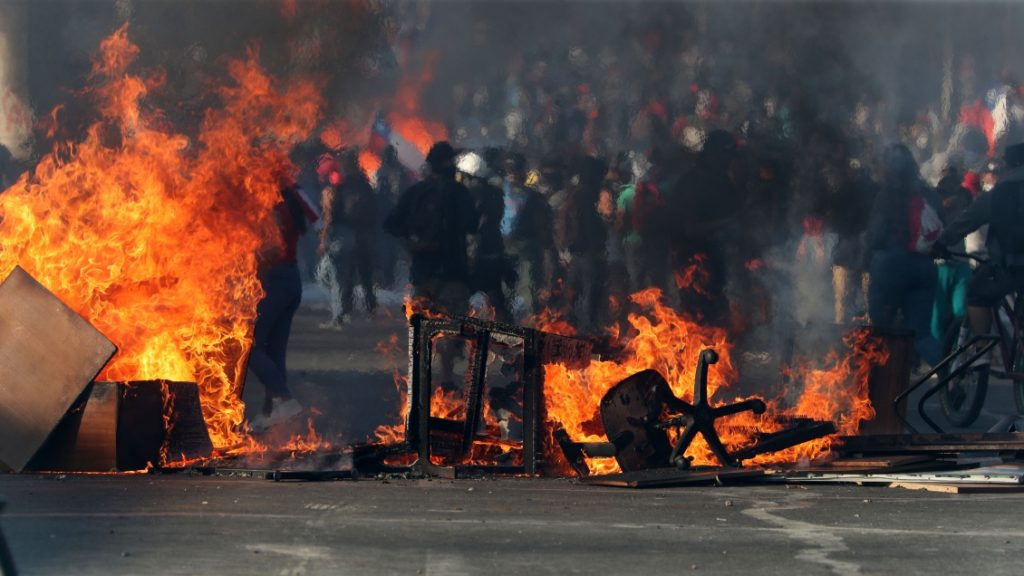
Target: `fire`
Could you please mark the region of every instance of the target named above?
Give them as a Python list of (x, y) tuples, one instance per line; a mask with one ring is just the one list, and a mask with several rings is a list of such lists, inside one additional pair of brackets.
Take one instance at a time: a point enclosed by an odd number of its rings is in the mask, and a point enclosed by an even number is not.
[[(627, 377), (644, 369), (653, 368), (665, 377), (675, 395), (689, 402), (693, 400), (693, 386), (698, 355), (704, 349), (713, 348), (721, 358), (708, 372), (708, 393), (720, 402), (728, 400), (721, 394), (739, 377), (731, 358), (733, 346), (725, 329), (700, 324), (678, 313), (663, 303), (658, 289), (648, 289), (632, 295), (631, 300), (642, 312), (629, 315), (628, 320), (634, 333), (617, 359), (593, 361), (585, 370), (573, 370), (559, 364), (545, 365), (545, 402), (550, 430), (563, 426), (575, 442), (606, 442), (599, 412), (600, 400), (611, 387)], [(840, 434), (855, 434), (861, 420), (873, 418), (874, 413), (868, 400), (867, 383), (871, 367), (886, 362), (887, 354), (880, 340), (871, 337), (867, 330), (858, 330), (846, 338), (847, 353), (832, 352), (825, 360), (825, 368), (815, 368), (805, 361), (787, 371), (793, 381), (803, 386), (803, 393), (796, 402), (788, 402), (782, 397), (767, 400), (768, 410), (762, 417), (745, 412), (717, 422), (717, 431), (727, 447), (734, 450), (751, 445), (757, 432), (768, 433), (784, 428), (786, 420), (797, 417), (835, 421)], [(789, 462), (820, 456), (828, 450), (833, 438), (824, 438), (788, 450), (759, 456), (753, 463)], [(699, 465), (718, 464), (701, 436), (697, 436), (687, 453)], [(619, 471), (613, 459), (590, 459), (587, 463), (595, 474)], [(550, 440), (551, 449), (557, 450), (557, 444)]]
[(444, 124), (425, 119), (420, 112), (419, 99), (424, 90), (433, 80), (433, 71), (440, 54), (435, 52), (428, 55), (422, 70), (419, 74), (404, 74), (393, 101), (393, 106), (387, 118), (393, 129), (414, 145), (419, 152), (425, 156), (434, 142), (447, 139), (448, 135)]
[[(544, 394), (548, 420), (562, 425), (573, 440), (587, 442), (606, 442), (598, 411), (601, 399), (612, 386), (634, 373), (650, 368), (658, 370), (668, 381), (674, 393), (685, 400), (692, 400), (693, 384), (698, 355), (704, 348), (714, 348), (720, 355), (720, 361), (709, 374), (708, 385), (709, 394), (735, 380), (736, 374), (730, 355), (732, 346), (724, 329), (701, 326), (693, 320), (682, 317), (662, 302), (660, 290), (651, 288), (634, 294), (630, 298), (645, 314), (629, 314), (628, 321), (637, 334), (626, 343), (623, 353), (618, 360), (594, 360), (583, 370), (570, 369), (560, 364), (545, 365)], [(612, 459), (595, 459), (590, 462), (593, 473), (610, 473), (619, 469)], [(699, 437), (690, 451), (710, 452)]]
[(103, 118), (92, 125), (80, 142), (55, 144), (68, 152), (43, 156), (36, 169), (0, 196), (0, 278), (19, 264), (117, 344), (120, 350), (99, 378), (116, 381), (161, 379), (198, 382), (204, 415), (215, 447), (221, 450), (245, 441), (243, 407), (238, 393), (244, 378), (256, 307), (262, 292), (257, 276), (261, 253), (280, 242), (271, 210), (279, 200), (280, 182), (294, 170), (288, 159), (289, 148), (313, 132), (324, 104), (318, 83), (306, 79), (283, 84), (260, 68), (258, 50), (252, 49), (244, 58), (228, 61), (225, 82), (216, 89), (220, 106), (207, 110), (197, 135), (167, 130), (163, 114), (145, 97), (161, 88), (162, 75), (141, 76), (132, 70), (139, 51), (124, 26), (103, 42), (94, 64), (91, 93)]
[(359, 153), (358, 160), (360, 167), (371, 179), (375, 179), (376, 172), (380, 167), (382, 162), (379, 156), (368, 150), (363, 150)]
[(408, 397), (408, 379), (400, 367), (402, 364), (400, 359), (404, 357), (406, 351), (399, 346), (398, 335), (391, 335), (388, 340), (377, 343), (376, 352), (387, 359), (392, 367), (392, 378), (397, 392), (400, 398), (400, 413), (396, 424), (378, 426), (373, 432), (373, 436), (376, 441), (387, 444), (402, 442), (405, 438), (405, 424), (410, 408)]
[(705, 254), (695, 254), (684, 268), (676, 272), (674, 276), (676, 287), (680, 289), (689, 289), (703, 296), (710, 296), (706, 287), (710, 277), (705, 265), (707, 258)]
[(332, 447), (331, 443), (324, 440), (320, 434), (315, 429), (313, 423), (313, 417), (307, 418), (307, 430), (305, 435), (297, 434), (293, 435), (285, 445), (283, 449), (291, 452), (291, 458), (299, 454), (307, 454), (324, 450), (330, 450)]

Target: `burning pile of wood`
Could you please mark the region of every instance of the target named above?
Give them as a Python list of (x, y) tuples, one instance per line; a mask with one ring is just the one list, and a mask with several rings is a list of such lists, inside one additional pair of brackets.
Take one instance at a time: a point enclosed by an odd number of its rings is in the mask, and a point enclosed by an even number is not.
[(95, 378), (115, 354), (117, 347), (94, 327), (19, 267), (0, 286), (0, 463), (13, 470), (78, 471), (105, 472), (139, 470), (173, 459), (209, 456), (212, 446), (200, 407), (196, 383), (157, 381), (135, 382), (95, 382)]

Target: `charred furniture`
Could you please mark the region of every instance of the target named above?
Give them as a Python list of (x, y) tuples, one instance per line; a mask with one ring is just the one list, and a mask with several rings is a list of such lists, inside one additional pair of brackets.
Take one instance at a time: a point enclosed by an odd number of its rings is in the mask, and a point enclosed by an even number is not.
[[(718, 361), (717, 353), (707, 348), (699, 354), (692, 404), (675, 397), (663, 376), (655, 370), (646, 370), (630, 376), (609, 390), (602, 399), (600, 411), (608, 443), (573, 443), (564, 430), (556, 431), (556, 437), (571, 466), (582, 476), (590, 474), (584, 457), (614, 456), (624, 473), (666, 467), (688, 468), (691, 461), (685, 455), (687, 449), (698, 434), (702, 435), (720, 464), (731, 467), (737, 465), (737, 460), (723, 445), (715, 429), (715, 421), (719, 418), (747, 411), (762, 414), (767, 406), (759, 399), (749, 399), (737, 403), (714, 407), (708, 402), (707, 381), (707, 368)], [(677, 441), (672, 445), (666, 430), (670, 428), (677, 429)]]
[[(406, 425), (406, 441), (417, 457), (411, 469), (422, 474), (448, 477), (469, 473), (536, 474), (543, 461), (541, 435), (544, 422), (543, 407), (544, 364), (556, 362), (581, 367), (589, 363), (593, 345), (585, 340), (557, 335), (523, 327), (471, 318), (430, 318), (417, 314), (409, 320), (409, 350), (408, 415)], [(521, 354), (517, 386), (521, 388), (522, 401), (517, 416), (522, 422), (521, 452), (504, 456), (505, 460), (486, 463), (470, 461), (474, 446), (494, 440), (480, 434), (488, 374), (488, 353), (496, 345), (517, 349)], [(433, 365), (438, 355), (437, 344), (441, 337), (454, 337), (469, 344), (468, 360), (463, 391), (464, 417), (461, 421), (432, 414), (431, 403), (436, 385), (447, 384), (433, 381)]]

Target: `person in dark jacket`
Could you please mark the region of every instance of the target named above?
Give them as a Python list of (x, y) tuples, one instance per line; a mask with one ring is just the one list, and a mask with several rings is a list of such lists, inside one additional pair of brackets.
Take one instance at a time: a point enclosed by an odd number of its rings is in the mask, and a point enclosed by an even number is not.
[(400, 239), (411, 258), (410, 279), (416, 297), (423, 300), (434, 311), (449, 314), (459, 314), (465, 311), (468, 295), (469, 271), (467, 251), (467, 236), (477, 231), (479, 219), (472, 196), (467, 188), (456, 181), (455, 151), (448, 142), (434, 143), (426, 158), (430, 173), (424, 180), (406, 189), (384, 223), (385, 231)]
[(1005, 171), (994, 188), (990, 192), (981, 194), (944, 230), (937, 243), (936, 252), (942, 254), (948, 252), (946, 247), (955, 245), (967, 235), (985, 224), (990, 225), (986, 242), (990, 262), (976, 269), (967, 289), (967, 311), (972, 334), (986, 334), (991, 330), (992, 320), (991, 307), (1005, 295), (1024, 288), (1024, 142), (1007, 147), (1004, 154)]
[(738, 245), (738, 227), (742, 201), (740, 191), (733, 181), (731, 172), (738, 155), (736, 140), (732, 134), (723, 130), (716, 130), (709, 133), (694, 167), (681, 178), (667, 201), (667, 208), (673, 231), (674, 268), (678, 271), (703, 260), (703, 270), (707, 279), (704, 286), (697, 289), (683, 285), (680, 293), (681, 303), (685, 311), (714, 325), (725, 326), (729, 319), (729, 303), (724, 294), (727, 281), (727, 264), (729, 249)]
[(836, 234), (836, 243), (832, 252), (832, 279), (835, 301), (835, 323), (840, 324), (850, 323), (856, 315), (866, 313), (868, 269), (864, 249), (864, 237), (877, 187), (865, 170), (851, 167), (844, 153), (838, 161), (831, 163), (821, 174), (821, 187), (824, 193), (826, 207), (825, 214), (826, 228)]
[(884, 330), (895, 327), (898, 312), (902, 311), (906, 327), (914, 331), (915, 347), (920, 357), (934, 367), (942, 357), (941, 343), (931, 334), (930, 323), (937, 282), (937, 271), (931, 255), (932, 247), (942, 230), (942, 205), (936, 193), (922, 182), (917, 165), (909, 149), (902, 145), (894, 145), (887, 149), (884, 156), (883, 184), (873, 204), (867, 228), (866, 245), (871, 254), (869, 298), (869, 316), (873, 325)]
[(606, 252), (607, 230), (598, 209), (603, 178), (607, 170), (605, 162), (593, 157), (585, 157), (581, 161), (572, 179), (574, 183), (570, 188), (564, 208), (560, 215), (563, 220), (569, 257), (568, 285), (569, 291), (570, 315), (575, 325), (596, 332), (604, 321), (607, 293), (607, 263)]
[[(384, 150), (381, 157), (381, 164), (376, 173), (376, 203), (378, 223), (378, 229), (382, 228), (384, 220), (396, 204), (401, 193), (414, 182), (412, 175), (399, 161), (395, 147), (389, 144)], [(400, 251), (396, 239), (388, 234), (377, 234), (375, 279), (382, 288), (393, 288), (395, 283), (395, 270)]]

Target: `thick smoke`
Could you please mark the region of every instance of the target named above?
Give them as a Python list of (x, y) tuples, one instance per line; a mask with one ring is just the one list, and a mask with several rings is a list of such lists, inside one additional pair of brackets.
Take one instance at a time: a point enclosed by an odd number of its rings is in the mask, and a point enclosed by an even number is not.
[[(221, 72), (222, 57), (258, 47), (264, 65), (278, 75), (320, 75), (327, 80), (330, 125), (342, 128), (344, 145), (366, 145), (372, 118), (390, 108), (398, 87), (411, 78), (426, 79), (417, 95), (419, 112), (426, 120), (443, 124), (455, 145), (479, 149), (492, 147), (524, 153), (531, 168), (552, 165), (569, 166), (574, 156), (593, 153), (609, 161), (627, 157), (635, 179), (653, 162), (667, 183), (685, 174), (708, 131), (724, 128), (741, 138), (741, 180), (756, 183), (755, 175), (771, 171), (775, 184), (743, 192), (749, 205), (771, 204), (769, 224), (744, 230), (742, 240), (753, 247), (731, 253), (729, 288), (747, 317), (760, 305), (742, 297), (754, 259), (767, 266), (759, 281), (777, 311), (801, 309), (793, 320), (800, 324), (831, 320), (829, 264), (813, 258), (830, 244), (803, 246), (806, 218), (823, 216), (818, 184), (826, 164), (857, 165), (877, 180), (880, 148), (899, 140), (910, 144), (932, 182), (947, 163), (977, 164), (953, 128), (961, 109), (1015, 84), (1021, 73), (1019, 24), (1024, 8), (1012, 3), (958, 2), (735, 2), (559, 1), (414, 2), (405, 0), (257, 0), (229, 2), (210, 0), (84, 1), (19, 2), (6, 18), (0, 49), (15, 50), (0, 62), (17, 62), (30, 104), (41, 112), (71, 100), (63, 113), (66, 125), (89, 125), (70, 97), (88, 74), (88, 57), (102, 37), (126, 20), (142, 50), (143, 64), (167, 71), (166, 108), (176, 110), (168, 120), (183, 130), (197, 122), (207, 103), (206, 80)], [(304, 165), (322, 149), (317, 134), (311, 134), (309, 149), (295, 156)], [(12, 40), (13, 18), (22, 20), (26, 38)], [(10, 82), (11, 70), (0, 68), (0, 90)]]

